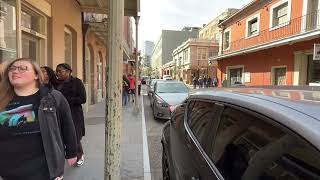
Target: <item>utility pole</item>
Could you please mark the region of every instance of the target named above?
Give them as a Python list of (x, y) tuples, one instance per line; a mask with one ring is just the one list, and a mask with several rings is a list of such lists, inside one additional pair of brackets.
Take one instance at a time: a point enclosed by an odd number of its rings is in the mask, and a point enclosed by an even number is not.
[(123, 46), (122, 42), (123, 38), (123, 28), (124, 6), (124, 0), (109, 0), (108, 9), (109, 14), (108, 17), (108, 52), (108, 60), (106, 72), (106, 77), (107, 81), (106, 85), (107, 90), (106, 97), (106, 108), (105, 131), (105, 149), (104, 180), (120, 180), (120, 141), (122, 121), (122, 84), (123, 64), (122, 66), (123, 58)]
[(138, 89), (139, 73), (140, 75), (139, 70), (139, 68), (140, 64), (138, 56), (139, 52), (138, 47), (138, 28), (140, 16), (135, 16), (134, 19), (135, 19), (136, 33), (136, 53), (135, 55), (136, 65), (135, 69), (136, 67), (135, 73), (136, 71), (135, 82), (135, 109), (137, 113), (139, 111), (138, 102), (137, 104), (138, 96)]

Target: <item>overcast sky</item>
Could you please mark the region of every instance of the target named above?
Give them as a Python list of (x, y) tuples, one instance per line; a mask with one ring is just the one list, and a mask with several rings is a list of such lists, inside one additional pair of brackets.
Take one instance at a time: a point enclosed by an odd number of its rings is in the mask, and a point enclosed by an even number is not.
[(139, 33), (139, 49), (141, 49), (142, 42), (148, 40), (152, 40), (155, 44), (158, 39), (162, 30), (181, 30), (185, 26), (196, 26), (200, 27), (204, 24), (209, 22), (228, 8), (241, 8), (247, 4), (252, 0), (141, 0), (141, 5)]

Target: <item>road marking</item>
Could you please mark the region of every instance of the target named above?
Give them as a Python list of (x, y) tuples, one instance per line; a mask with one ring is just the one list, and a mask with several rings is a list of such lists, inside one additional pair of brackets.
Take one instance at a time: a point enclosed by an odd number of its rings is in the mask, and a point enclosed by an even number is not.
[(150, 162), (149, 159), (148, 142), (147, 137), (146, 124), (145, 120), (144, 105), (143, 96), (141, 96), (142, 108), (142, 127), (143, 145), (143, 158), (144, 176), (144, 180), (151, 180)]

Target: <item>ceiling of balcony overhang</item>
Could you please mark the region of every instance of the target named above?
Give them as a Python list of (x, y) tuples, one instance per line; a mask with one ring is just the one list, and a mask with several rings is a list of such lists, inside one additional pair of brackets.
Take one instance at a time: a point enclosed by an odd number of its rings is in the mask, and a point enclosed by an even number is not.
[[(109, 0), (77, 0), (81, 7), (82, 12), (87, 12), (103, 14), (108, 14), (108, 8)], [(127, 16), (137, 16), (139, 11), (140, 11), (140, 0), (124, 0), (124, 15)]]

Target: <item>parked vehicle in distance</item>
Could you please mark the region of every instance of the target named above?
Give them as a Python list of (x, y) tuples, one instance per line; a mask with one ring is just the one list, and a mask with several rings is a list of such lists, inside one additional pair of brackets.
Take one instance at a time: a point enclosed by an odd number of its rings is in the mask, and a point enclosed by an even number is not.
[(220, 90), (203, 91), (193, 94), (173, 111), (171, 120), (165, 124), (162, 134), (163, 153), (162, 157), (163, 179), (178, 180), (194, 179), (209, 180), (282, 180), (316, 180), (320, 179), (320, 106), (320, 88), (314, 87), (308, 87), (292, 90), (276, 88), (244, 88), (228, 88)]
[(151, 78), (149, 77), (151, 76), (142, 76), (141, 78), (141, 82), (143, 85), (148, 84)]
[(151, 95), (152, 95), (155, 83), (158, 81), (162, 81), (162, 79), (151, 79), (150, 83), (147, 85), (147, 90), (149, 98), (150, 96)]
[(172, 79), (171, 75), (164, 75), (163, 78), (163, 80), (172, 80), (173, 78)]
[(179, 81), (175, 81), (171, 80), (173, 81), (157, 81), (154, 86), (154, 91), (152, 94), (151, 101), (150, 99), (152, 109), (153, 111), (153, 116), (156, 118), (166, 119), (170, 119), (171, 117), (171, 113), (175, 108), (178, 104), (182, 103), (188, 96), (189, 94), (189, 90), (185, 84)]

